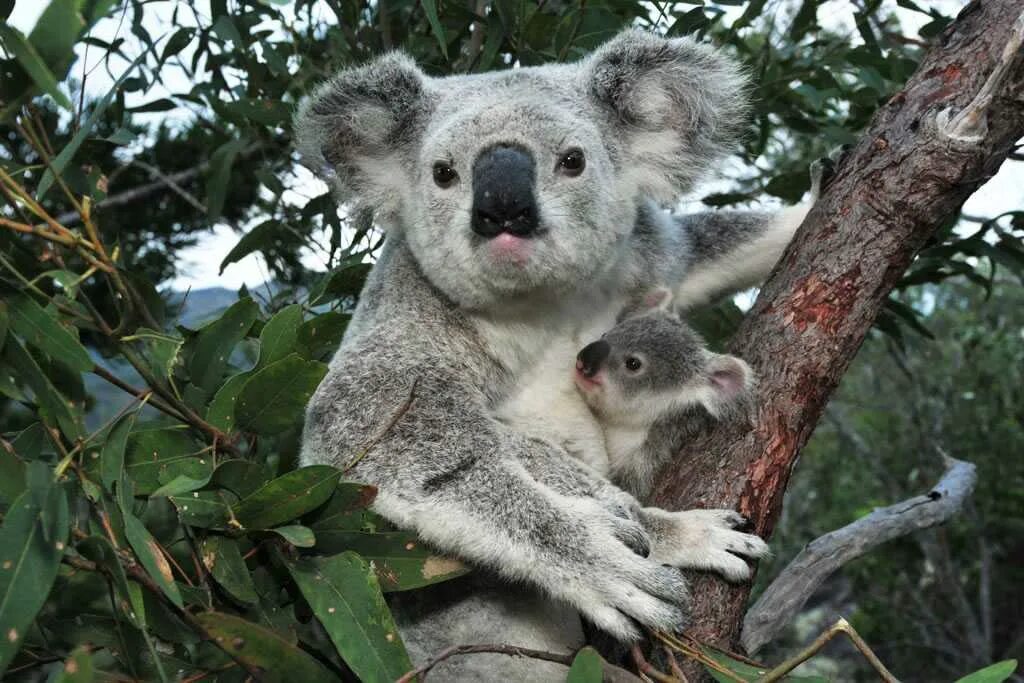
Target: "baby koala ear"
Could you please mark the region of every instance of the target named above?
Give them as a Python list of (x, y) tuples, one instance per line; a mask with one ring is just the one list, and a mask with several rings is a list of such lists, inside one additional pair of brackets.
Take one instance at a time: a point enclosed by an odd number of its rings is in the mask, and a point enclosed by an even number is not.
[(633, 317), (656, 311), (676, 315), (672, 305), (674, 295), (671, 289), (663, 285), (659, 285), (630, 300), (620, 312), (617, 318), (617, 322)]
[(672, 312), (672, 306), (673, 292), (667, 287), (663, 286), (659, 286), (644, 294), (641, 301), (643, 306), (649, 310), (659, 310), (665, 312)]
[(746, 362), (734, 355), (710, 353), (705, 372), (705, 380), (709, 391), (702, 393), (702, 404), (714, 417), (722, 417), (732, 409), (742, 407), (745, 401), (750, 395), (755, 383), (753, 371)]
[(396, 201), (395, 196), (410, 184), (409, 170), (413, 162), (406, 159), (420, 135), (432, 105), (427, 89), (427, 79), (410, 57), (394, 51), (361, 66), (344, 70), (318, 88), (299, 106), (293, 121), (296, 143), (304, 164), (331, 183), (342, 201), (351, 199), (365, 205), (388, 208), (388, 203)]
[(583, 84), (592, 100), (606, 112), (616, 138), (624, 141), (624, 170), (633, 176), (642, 192), (658, 201), (670, 203), (689, 190), (735, 140), (746, 119), (748, 82), (740, 65), (713, 46), (698, 43), (688, 38), (666, 38), (637, 28), (623, 32), (599, 48), (581, 64)]

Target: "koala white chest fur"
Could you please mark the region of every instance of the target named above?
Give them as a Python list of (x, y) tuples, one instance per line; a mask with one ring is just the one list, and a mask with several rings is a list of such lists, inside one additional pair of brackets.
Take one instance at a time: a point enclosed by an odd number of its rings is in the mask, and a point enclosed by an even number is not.
[[(423, 592), (393, 605), (406, 645), (417, 661), (468, 638), (550, 649), (579, 642), (537, 611), (555, 604), (578, 627), (580, 613), (598, 628), (628, 642), (641, 636), (637, 625), (673, 630), (686, 618), (687, 591), (679, 566), (709, 569), (739, 580), (750, 573), (740, 554), (756, 558), (766, 550), (759, 539), (734, 531), (739, 516), (727, 511), (667, 511), (643, 508), (635, 498), (568, 454), (563, 447), (499, 419), (496, 410), (530, 385), (530, 374), (573, 358), (582, 344), (609, 330), (623, 301), (662, 282), (692, 303), (759, 281), (770, 270), (800, 220), (754, 213), (718, 212), (672, 217), (657, 208), (674, 202), (717, 162), (744, 118), (744, 81), (735, 63), (708, 46), (628, 30), (580, 62), (436, 79), (397, 52), (341, 73), (318, 89), (299, 110), (294, 125), (304, 158), (333, 185), (340, 199), (370, 208), (388, 234), (342, 344), (307, 410), (301, 461), (341, 464), (371, 444), (349, 475), (379, 488), (375, 509), (396, 523), (412, 529), (436, 549), (474, 565), (479, 582)], [(489, 658), (486, 678), (464, 658), (450, 660), (436, 675), (442, 680), (557, 680), (562, 674), (521, 659)], [(415, 387), (415, 401), (385, 433), (375, 438)], [(539, 390), (528, 397), (542, 402), (558, 395)]]

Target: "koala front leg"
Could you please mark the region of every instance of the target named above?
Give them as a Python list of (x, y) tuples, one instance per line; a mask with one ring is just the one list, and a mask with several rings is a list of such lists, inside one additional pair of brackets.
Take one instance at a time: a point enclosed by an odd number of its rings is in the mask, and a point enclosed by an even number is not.
[[(489, 417), (484, 395), (465, 381), (463, 367), (445, 368), (441, 358), (418, 359), (410, 366), (390, 355), (386, 344), (369, 343), (351, 347), (343, 358), (338, 358), (311, 402), (307, 417), (305, 458), (321, 462), (346, 464), (368, 434), (381, 433), (378, 426), (394, 414), (393, 406), (380, 406), (380, 396), (408, 397), (410, 378), (419, 377), (414, 401), (352, 469), (351, 478), (379, 487), (374, 509), (398, 525), (412, 529), (435, 548), (516, 581), (523, 581), (573, 606), (599, 627), (625, 642), (640, 637), (633, 620), (656, 629), (672, 630), (682, 625), (688, 594), (681, 572), (644, 558), (647, 534), (636, 520), (612, 512), (606, 503), (585, 495), (593, 486), (563, 451), (542, 440), (529, 439)], [(562, 486), (581, 495), (559, 493)]]
[(657, 508), (643, 508), (640, 517), (651, 537), (652, 549), (650, 559), (656, 562), (681, 568), (718, 572), (730, 581), (741, 581), (751, 578), (751, 569), (743, 557), (758, 559), (769, 555), (768, 545), (758, 536), (736, 531), (735, 528), (745, 523), (745, 518), (735, 511), (718, 509), (697, 509), (679, 512), (670, 512)]

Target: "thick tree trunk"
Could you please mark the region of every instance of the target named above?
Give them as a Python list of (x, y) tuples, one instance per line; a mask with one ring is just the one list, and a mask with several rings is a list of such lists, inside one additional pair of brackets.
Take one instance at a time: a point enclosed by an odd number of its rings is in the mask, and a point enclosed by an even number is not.
[[(829, 397), (857, 351), (890, 291), (932, 233), (1000, 166), (1024, 131), (1024, 60), (1020, 46), (1020, 32), (1024, 31), (1024, 3), (1020, 0), (975, 0), (953, 21), (904, 88), (880, 108), (862, 139), (843, 161), (834, 179), (805, 221), (732, 342), (730, 350), (749, 361), (760, 377), (754, 425), (727, 424), (686, 446), (674, 463), (663, 471), (652, 500), (665, 508), (722, 507), (735, 508), (750, 517), (758, 534), (769, 536), (779, 515), (786, 485), (801, 448), (810, 436)], [(731, 586), (712, 576), (694, 577), (693, 635), (703, 641), (735, 647), (750, 586)]]

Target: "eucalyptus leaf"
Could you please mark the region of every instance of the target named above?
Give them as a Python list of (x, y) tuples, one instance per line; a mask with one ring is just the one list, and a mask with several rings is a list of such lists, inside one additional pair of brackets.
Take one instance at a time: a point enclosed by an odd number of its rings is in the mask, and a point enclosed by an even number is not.
[(363, 683), (391, 683), (413, 668), (382, 594), (376, 578), (365, 561), (354, 553), (348, 552), (333, 557), (287, 564), (288, 568), (313, 612), (324, 627), (341, 656)]
[[(0, 634), (0, 678), (9, 666), (36, 615), (42, 607), (56, 578), (67, 540), (69, 519), (67, 500), (63, 489), (51, 482), (42, 487), (22, 493), (9, 508), (0, 527)], [(44, 467), (45, 473), (53, 473)]]

